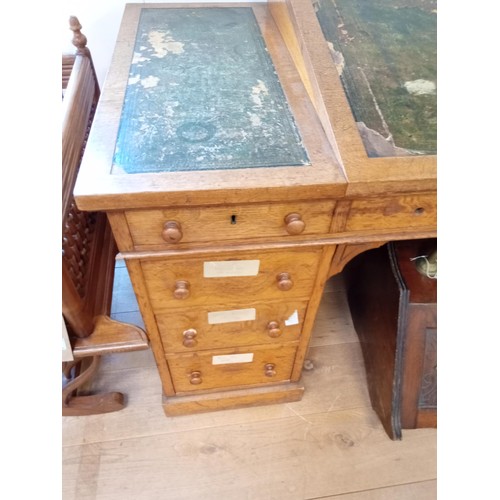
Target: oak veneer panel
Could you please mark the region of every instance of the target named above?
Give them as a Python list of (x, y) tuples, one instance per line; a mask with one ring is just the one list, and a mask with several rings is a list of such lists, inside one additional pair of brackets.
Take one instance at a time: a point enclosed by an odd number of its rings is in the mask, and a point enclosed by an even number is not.
[[(249, 422), (187, 432), (157, 435), (139, 439), (115, 440), (63, 449), (63, 476), (67, 477), (63, 490), (65, 500), (73, 498), (123, 498), (124, 492), (130, 498), (173, 498), (177, 500), (197, 498), (239, 500), (243, 498), (269, 498), (299, 500), (389, 486), (402, 483), (432, 480), (436, 478), (436, 457), (428, 450), (435, 450), (435, 430), (421, 429), (405, 434), (405, 440), (396, 444), (389, 440), (379, 424), (376, 416), (363, 410), (349, 410), (255, 422)], [(82, 480), (86, 480), (85, 489), (94, 496), (74, 495)]]

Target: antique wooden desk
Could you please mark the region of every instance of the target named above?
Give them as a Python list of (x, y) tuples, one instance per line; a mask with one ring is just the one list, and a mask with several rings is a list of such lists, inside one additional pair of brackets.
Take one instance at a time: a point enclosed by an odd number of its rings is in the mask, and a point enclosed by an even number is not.
[(434, 155), (374, 156), (365, 145), (338, 74), (332, 54), (310, 0), (286, 0), (251, 4), (127, 4), (111, 65), (103, 90), (74, 194), (80, 209), (105, 211), (130, 275), (162, 382), (165, 413), (171, 415), (297, 400), (302, 397), (301, 373), (313, 324), (326, 280), (343, 269), (353, 256), (389, 241), (436, 236), (436, 159)]

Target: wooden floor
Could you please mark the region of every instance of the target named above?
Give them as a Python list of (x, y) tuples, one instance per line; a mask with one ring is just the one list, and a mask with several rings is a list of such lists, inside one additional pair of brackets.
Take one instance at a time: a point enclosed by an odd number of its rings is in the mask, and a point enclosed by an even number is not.
[[(314, 364), (314, 370), (302, 373), (306, 391), (300, 402), (179, 417), (166, 417), (162, 409), (159, 377), (150, 351), (113, 355), (103, 359), (99, 374), (92, 385), (94, 390), (114, 390), (126, 393), (128, 407), (116, 413), (82, 417), (63, 417), (62, 484), (63, 499), (178, 500), (275, 500), (335, 499), (340, 500), (430, 500), (436, 498), (436, 429), (405, 430), (402, 441), (390, 441), (370, 405), (360, 347), (350, 317), (341, 276), (330, 279), (324, 294), (308, 357)], [(141, 324), (141, 320), (125, 267), (118, 263), (112, 312), (115, 318)]]

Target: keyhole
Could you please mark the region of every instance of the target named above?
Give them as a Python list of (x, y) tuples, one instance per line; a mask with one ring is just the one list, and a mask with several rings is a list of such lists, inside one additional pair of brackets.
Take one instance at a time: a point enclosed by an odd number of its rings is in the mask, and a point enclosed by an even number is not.
[(231, 214), (231, 224), (236, 224), (236, 220), (237, 216), (233, 214), (232, 216)]

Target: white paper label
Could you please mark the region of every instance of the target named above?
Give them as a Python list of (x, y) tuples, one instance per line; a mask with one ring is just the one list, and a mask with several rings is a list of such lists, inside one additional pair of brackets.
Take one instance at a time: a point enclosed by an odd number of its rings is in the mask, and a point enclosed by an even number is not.
[(234, 322), (251, 321), (256, 319), (256, 309), (252, 308), (244, 309), (222, 311), (208, 312), (208, 324), (218, 324)]
[(213, 356), (212, 359), (212, 364), (215, 365), (229, 364), (240, 363), (247, 363), (253, 361), (253, 353), (244, 353), (242, 354), (223, 355)]
[(291, 316), (284, 322), (286, 326), (290, 326), (299, 324), (298, 312), (296, 309)]
[(256, 276), (259, 271), (260, 260), (244, 260), (240, 261), (214, 261), (204, 262), (204, 277), (207, 278), (232, 277), (249, 276)]
[(68, 334), (65, 323), (63, 317), (62, 322), (62, 361), (65, 362), (71, 361), (74, 359)]

